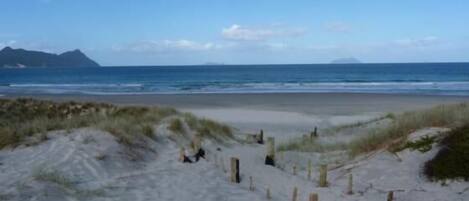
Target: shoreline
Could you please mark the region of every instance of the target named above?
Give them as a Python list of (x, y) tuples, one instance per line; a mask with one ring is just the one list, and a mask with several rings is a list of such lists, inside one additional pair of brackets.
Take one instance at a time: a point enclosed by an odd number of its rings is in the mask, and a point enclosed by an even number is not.
[(329, 115), (377, 112), (399, 112), (410, 110), (425, 108), (440, 104), (456, 103), (469, 101), (469, 96), (430, 95), (412, 94), (392, 94), (370, 93), (255, 93), (233, 94), (223, 94), (211, 93), (209, 94), (156, 94), (134, 95), (105, 95), (71, 94), (3, 94), (2, 98), (33, 98), (58, 101), (101, 102), (123, 105), (166, 106), (185, 110), (200, 109), (216, 109), (239, 108), (258, 110), (266, 110), (295, 112), (309, 114), (331, 114)]

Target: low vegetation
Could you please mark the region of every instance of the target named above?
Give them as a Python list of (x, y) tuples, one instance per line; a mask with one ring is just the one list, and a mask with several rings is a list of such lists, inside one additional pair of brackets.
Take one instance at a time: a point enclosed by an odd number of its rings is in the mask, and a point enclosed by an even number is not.
[(184, 129), (182, 121), (178, 118), (175, 118), (171, 120), (169, 125), (168, 128), (169, 130), (174, 132), (175, 133), (183, 133), (184, 131)]
[(436, 142), (437, 136), (425, 136), (415, 141), (410, 141), (406, 142), (403, 146), (397, 149), (396, 151), (407, 149), (413, 150), (417, 150), (423, 153), (424, 153), (432, 149), (433, 144)]
[(298, 139), (293, 139), (285, 143), (280, 144), (277, 148), (278, 151), (291, 151), (312, 152), (321, 152), (319, 153), (327, 152), (331, 151), (344, 150), (348, 147), (346, 143), (334, 143), (328, 144), (320, 143), (315, 139), (312, 140), (308, 139), (307, 140), (300, 138), (296, 138)]
[(469, 123), (469, 105), (465, 102), (460, 104), (446, 105), (441, 105), (428, 109), (417, 111), (406, 112), (396, 116), (389, 126), (382, 128), (377, 128), (369, 131), (369, 134), (364, 137), (356, 139), (350, 143), (350, 152), (352, 156), (376, 150), (382, 148), (388, 148), (395, 149), (405, 143), (408, 135), (413, 132), (420, 129), (430, 127), (435, 127), (456, 128), (462, 125)]
[(460, 179), (464, 179), (465, 181), (469, 181), (469, 124), (465, 125), (452, 131), (441, 141), (439, 145), (441, 148), (435, 157), (426, 163), (424, 167), (424, 174), (432, 180)]
[(35, 180), (45, 182), (49, 182), (60, 186), (69, 189), (73, 187), (73, 183), (71, 179), (60, 172), (54, 169), (50, 169), (41, 168), (34, 170), (32, 176)]
[(232, 129), (227, 125), (213, 121), (213, 120), (202, 118), (203, 119), (197, 118), (193, 115), (189, 113), (185, 113), (184, 116), (184, 120), (191, 129), (197, 131), (197, 132), (200, 136), (216, 140), (217, 141), (222, 142), (224, 138), (225, 139), (230, 139), (234, 137), (233, 134)]
[(393, 120), (395, 119), (395, 115), (391, 113), (388, 113), (387, 115), (381, 116), (365, 121), (359, 121), (354, 123), (341, 125), (328, 129), (328, 132), (338, 132), (347, 129), (359, 127), (367, 125), (373, 123), (381, 121), (387, 119)]
[(29, 138), (34, 137), (41, 140), (47, 140), (46, 132), (54, 130), (70, 130), (75, 128), (88, 127), (95, 127), (109, 132), (117, 137), (118, 141), (126, 145), (132, 145), (139, 137), (146, 136), (154, 139), (156, 135), (152, 126), (160, 121), (164, 118), (179, 113), (175, 110), (170, 108), (148, 107), (119, 107), (108, 104), (96, 103), (86, 103), (66, 102), (58, 103), (50, 101), (46, 101), (30, 99), (18, 99), (14, 100), (0, 99), (0, 149), (9, 146), (15, 146), (19, 145)]
[(104, 191), (103, 189), (91, 190), (84, 190), (77, 188), (73, 179), (67, 176), (63, 173), (55, 169), (51, 168), (45, 169), (47, 168), (40, 168), (33, 170), (32, 175), (32, 176), (35, 181), (45, 182), (56, 185), (61, 188), (66, 190), (67, 192), (72, 194), (81, 198), (87, 198), (95, 196), (102, 196), (104, 195)]
[(407, 136), (417, 130), (429, 127), (441, 127), (453, 129), (469, 123), (469, 104), (465, 103), (460, 104), (446, 105), (440, 105), (429, 109), (407, 112), (395, 115), (391, 114), (364, 122), (341, 126), (332, 129), (339, 130), (350, 128), (357, 127), (385, 119), (391, 119), (390, 123), (382, 127), (373, 127), (367, 130), (367, 135), (355, 139), (348, 143), (335, 143), (323, 145), (314, 141), (305, 141), (300, 138), (292, 140), (284, 144), (280, 144), (278, 148), (281, 151), (291, 150), (304, 151), (321, 152), (331, 150), (348, 150), (352, 157), (363, 153), (367, 153), (378, 149), (387, 148), (394, 151), (406, 148), (416, 149), (422, 151), (427, 151), (435, 139), (433, 138), (425, 138), (413, 143), (407, 143)]
[[(232, 132), (229, 126), (206, 119), (200, 119), (191, 114), (187, 113), (181, 115), (176, 109), (160, 107), (144, 107), (134, 106), (118, 107), (110, 104), (98, 103), (56, 102), (31, 99), (0, 99), (0, 149), (9, 146), (14, 147), (22, 144), (28, 141), (27, 144), (32, 145), (39, 143), (48, 139), (47, 132), (55, 130), (68, 130), (85, 127), (94, 127), (108, 132), (115, 136), (119, 143), (132, 147), (146, 138), (156, 139), (157, 135), (153, 126), (159, 123), (164, 119), (171, 116), (176, 116), (170, 122), (168, 129), (174, 132), (180, 133), (184, 132), (184, 122), (193, 130), (198, 132), (201, 136), (219, 140), (228, 137), (232, 137)], [(29, 143), (30, 139), (36, 139), (34, 143)]]

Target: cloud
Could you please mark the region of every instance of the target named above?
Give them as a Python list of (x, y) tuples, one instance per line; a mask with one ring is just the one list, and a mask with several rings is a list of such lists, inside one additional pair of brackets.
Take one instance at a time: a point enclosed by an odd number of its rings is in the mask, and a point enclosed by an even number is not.
[(413, 38), (401, 39), (394, 41), (394, 43), (400, 46), (407, 47), (426, 47), (432, 45), (433, 45), (439, 42), (439, 38), (434, 36), (426, 36), (428, 37), (418, 38)]
[(352, 27), (350, 25), (343, 22), (329, 22), (324, 25), (326, 30), (330, 32), (342, 33), (346, 33), (352, 31)]
[(181, 39), (183, 40), (173, 40), (151, 41), (142, 41), (129, 44), (126, 44), (122, 46), (114, 46), (112, 49), (119, 52), (126, 51), (141, 53), (165, 53), (169, 52), (192, 51), (207, 51), (217, 49), (221, 46), (213, 43), (203, 43), (187, 40)]
[(229, 40), (244, 41), (261, 41), (276, 37), (295, 37), (303, 35), (305, 33), (304, 29), (292, 29), (281, 27), (254, 28), (250, 28), (241, 26), (237, 24), (234, 24), (227, 28), (223, 28), (221, 33), (224, 38)]
[(11, 40), (4, 42), (0, 42), (0, 48), (3, 48), (7, 46), (11, 46), (17, 43), (15, 40)]

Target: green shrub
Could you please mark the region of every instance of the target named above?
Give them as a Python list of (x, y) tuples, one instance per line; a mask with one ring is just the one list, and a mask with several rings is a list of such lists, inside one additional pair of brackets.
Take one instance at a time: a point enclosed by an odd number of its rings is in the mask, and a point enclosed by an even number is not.
[(453, 130), (441, 141), (439, 146), (441, 148), (434, 158), (425, 163), (424, 170), (424, 174), (432, 180), (459, 179), (463, 179), (469, 182), (469, 123), (467, 125)]
[(425, 136), (413, 142), (406, 142), (406, 143), (400, 150), (406, 149), (408, 148), (412, 150), (417, 150), (423, 153), (424, 153), (432, 149), (432, 146), (436, 139), (436, 136), (428, 137), (430, 136)]

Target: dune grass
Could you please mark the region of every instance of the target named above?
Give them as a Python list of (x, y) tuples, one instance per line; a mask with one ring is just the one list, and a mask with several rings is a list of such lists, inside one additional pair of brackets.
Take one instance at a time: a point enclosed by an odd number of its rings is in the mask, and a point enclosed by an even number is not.
[(32, 178), (37, 181), (43, 182), (47, 182), (68, 190), (67, 192), (80, 198), (87, 198), (97, 196), (104, 196), (104, 189), (88, 190), (84, 190), (77, 188), (76, 183), (71, 177), (65, 175), (64, 173), (53, 168), (38, 168), (33, 170), (32, 174)]
[(406, 139), (408, 135), (417, 130), (429, 127), (435, 127), (456, 128), (462, 125), (469, 123), (469, 106), (466, 102), (461, 104), (441, 105), (429, 109), (407, 112), (397, 115), (393, 121), (387, 127), (381, 128), (376, 128), (369, 131), (368, 135), (354, 140), (349, 144), (350, 154), (354, 156), (364, 153), (376, 150), (380, 148), (390, 148), (391, 150), (399, 147), (406, 142)]
[(54, 130), (68, 130), (76, 128), (89, 127), (93, 127), (107, 131), (114, 135), (120, 142), (126, 145), (132, 145), (142, 136), (146, 136), (154, 139), (156, 135), (152, 126), (160, 121), (164, 118), (179, 113), (171, 108), (147, 107), (136, 107), (132, 106), (124, 107), (118, 107), (110, 104), (65, 102), (59, 103), (48, 101), (29, 99), (18, 99), (14, 100), (4, 99), (0, 99), (0, 149), (9, 146), (15, 146), (19, 145), (29, 137), (42, 136), (43, 141), (47, 139), (46, 132)]
[(35, 169), (32, 174), (32, 176), (35, 180), (45, 182), (49, 182), (69, 189), (73, 187), (73, 181), (62, 173), (54, 169), (50, 169), (40, 168), (39, 169)]
[(169, 125), (168, 128), (171, 131), (175, 133), (183, 133), (184, 131), (183, 123), (179, 118), (175, 118), (171, 120)]
[(467, 124), (459, 128), (453, 130), (441, 141), (439, 145), (441, 148), (435, 157), (426, 163), (424, 167), (424, 174), (430, 179), (435, 181), (439, 180), (452, 179), (462, 179), (469, 182), (469, 124)]
[(278, 151), (291, 151), (312, 152), (317, 152), (322, 153), (332, 151), (343, 150), (347, 149), (347, 144), (345, 143), (336, 143), (326, 144), (320, 143), (315, 139), (311, 140), (309, 139), (305, 140), (302, 138), (297, 138), (289, 141), (285, 143), (281, 143), (277, 148)]
[(208, 138), (213, 139), (220, 142), (224, 140), (225, 139), (232, 139), (234, 138), (232, 128), (227, 125), (208, 119), (204, 118), (198, 118), (193, 115), (194, 114), (188, 113), (184, 113), (183, 118), (186, 123), (192, 130), (196, 130), (197, 132), (200, 136)]
[(119, 143), (132, 147), (136, 145), (140, 146), (143, 139), (147, 138), (156, 139), (157, 135), (153, 126), (159, 123), (164, 119), (171, 116), (176, 116), (170, 122), (168, 129), (174, 132), (180, 133), (184, 132), (184, 123), (204, 137), (220, 140), (233, 137), (231, 127), (208, 119), (200, 119), (189, 113), (180, 114), (176, 109), (161, 107), (150, 107), (130, 106), (120, 107), (109, 104), (97, 103), (58, 102), (30, 99), (0, 99), (0, 149), (4, 148), (8, 146), (13, 147), (20, 145), (32, 137), (36, 138), (40, 142), (48, 139), (47, 132), (55, 130), (68, 130), (85, 127), (92, 127), (106, 131), (110, 133), (116, 137)]
[(354, 123), (341, 125), (333, 127), (329, 129), (327, 129), (327, 132), (333, 132), (331, 133), (337, 132), (348, 129), (353, 128), (364, 126), (369, 124), (381, 121), (387, 119), (393, 120), (395, 119), (395, 115), (391, 113), (388, 113), (388, 114), (381, 116), (365, 121), (359, 121)]
[[(348, 143), (334, 143), (322, 145), (314, 141), (305, 141), (300, 138), (292, 140), (284, 144), (279, 144), (278, 149), (282, 151), (290, 150), (301, 151), (321, 152), (329, 150), (348, 150), (352, 157), (379, 149), (386, 148), (392, 151), (397, 151), (404, 146), (408, 135), (417, 130), (429, 127), (457, 128), (462, 125), (469, 124), (469, 103), (459, 103), (461, 104), (441, 105), (428, 109), (406, 112), (395, 115), (391, 114), (375, 119), (368, 121), (336, 127), (335, 130), (340, 130), (364, 125), (388, 118), (392, 120), (387, 126), (368, 129), (367, 134), (362, 137), (357, 138)], [(423, 144), (421, 148), (424, 152), (426, 141), (414, 146), (418, 146)]]

